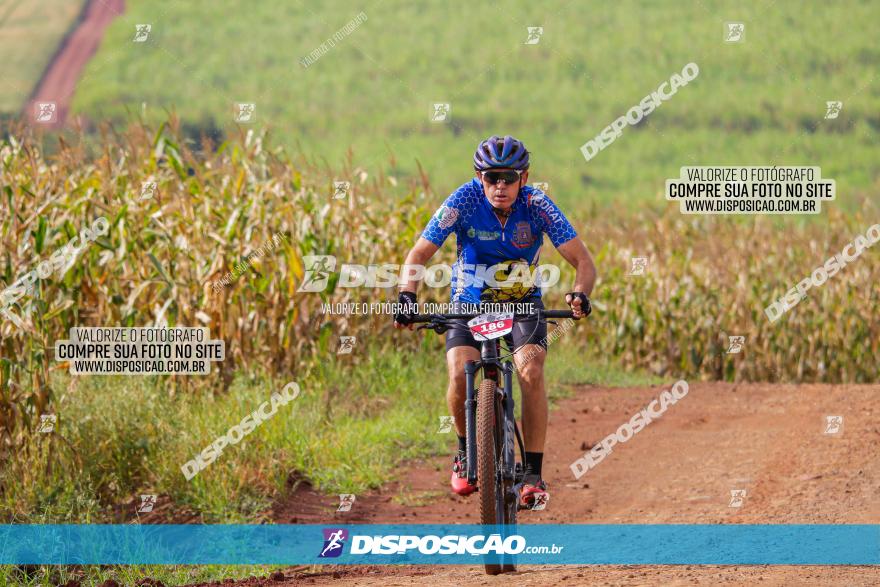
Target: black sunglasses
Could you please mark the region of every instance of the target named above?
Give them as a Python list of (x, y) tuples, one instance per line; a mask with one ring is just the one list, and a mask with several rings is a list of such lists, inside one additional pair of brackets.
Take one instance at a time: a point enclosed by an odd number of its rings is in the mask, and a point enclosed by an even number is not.
[(495, 184), (500, 180), (509, 185), (515, 182), (519, 181), (522, 171), (516, 170), (510, 170), (506, 171), (482, 171), (481, 176), (483, 180), (490, 184)]

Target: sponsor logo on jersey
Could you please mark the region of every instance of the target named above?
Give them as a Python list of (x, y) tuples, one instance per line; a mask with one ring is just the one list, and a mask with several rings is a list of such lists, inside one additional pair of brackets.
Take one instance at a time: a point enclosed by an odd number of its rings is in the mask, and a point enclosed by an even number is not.
[(535, 240), (536, 240), (532, 232), (530, 223), (526, 221), (516, 223), (514, 230), (514, 234), (511, 240), (514, 245), (518, 248), (527, 248), (534, 244)]
[(445, 206), (441, 206), (435, 214), (435, 218), (438, 220), (440, 229), (445, 229), (454, 225), (458, 218), (459, 214), (458, 210), (456, 208)]
[(488, 241), (497, 240), (501, 238), (501, 232), (497, 231), (485, 230), (477, 229), (472, 226), (465, 232), (469, 238), (476, 238), (481, 241)]

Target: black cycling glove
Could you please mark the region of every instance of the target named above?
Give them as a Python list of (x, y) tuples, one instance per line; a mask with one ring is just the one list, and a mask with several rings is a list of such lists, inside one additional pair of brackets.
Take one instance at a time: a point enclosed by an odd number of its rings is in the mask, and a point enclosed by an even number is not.
[(398, 302), (400, 306), (399, 312), (394, 314), (394, 321), (400, 324), (405, 325), (410, 324), (412, 317), (418, 313), (416, 294), (414, 292), (404, 291), (399, 292)]
[(570, 292), (566, 295), (572, 297), (571, 302), (569, 302), (569, 306), (573, 302), (575, 298), (580, 299), (581, 303), (581, 310), (585, 317), (590, 315), (592, 311), (591, 303), (588, 297), (582, 292)]

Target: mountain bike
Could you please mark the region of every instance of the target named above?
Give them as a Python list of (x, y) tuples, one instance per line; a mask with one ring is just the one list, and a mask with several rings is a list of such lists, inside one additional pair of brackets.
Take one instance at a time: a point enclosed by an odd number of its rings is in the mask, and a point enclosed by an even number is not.
[[(465, 406), (467, 481), (478, 489), (481, 524), (503, 526), (505, 539), (515, 528), (519, 506), (518, 490), (524, 479), (524, 444), (514, 416), (512, 349), (502, 354), (501, 339), (512, 331), (515, 318), (535, 319), (535, 332), (544, 318), (573, 318), (572, 311), (536, 309), (529, 314), (499, 313), (460, 313), (415, 315), (410, 318), (410, 323), (423, 323), (418, 329), (431, 329), (441, 335), (449, 329), (463, 326), (453, 320), (466, 319), (468, 327), (475, 339), (481, 343), (481, 357), (479, 361), (468, 361), (465, 366), (466, 390)], [(491, 575), (514, 571), (515, 566), (510, 556), (503, 556), (501, 564), (485, 564), (486, 573)], [(479, 387), (475, 387), (475, 375), (482, 370), (482, 379)], [(519, 459), (516, 459), (514, 441), (519, 449)]]

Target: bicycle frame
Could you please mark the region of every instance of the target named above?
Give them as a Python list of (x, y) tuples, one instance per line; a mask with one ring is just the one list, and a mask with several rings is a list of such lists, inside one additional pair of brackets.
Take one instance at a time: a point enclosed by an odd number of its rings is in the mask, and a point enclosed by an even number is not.
[[(494, 337), (487, 340), (481, 334), (480, 359), (467, 361), (464, 366), (466, 387), (465, 407), (466, 449), (466, 479), (470, 486), (494, 487), (494, 519), (496, 525), (502, 525), (501, 533), (506, 537), (515, 529), (517, 522), (517, 512), (520, 508), (518, 492), (524, 476), (525, 447), (514, 414), (513, 381), (514, 361), (509, 358), (512, 354), (501, 357), (502, 330)], [(495, 396), (493, 400), (494, 429), (494, 479), (478, 479), (478, 469), (482, 468), (485, 474), (489, 473), (487, 463), (478, 464), (477, 429), (477, 416), (478, 404), (486, 399), (476, 397), (479, 390), (475, 384), (476, 373), (482, 369), (483, 381), (494, 381)], [(481, 314), (457, 314), (443, 314), (417, 315), (408, 319), (408, 323), (425, 323), (419, 329), (429, 328), (442, 335), (450, 328), (449, 320), (473, 319)], [(515, 556), (504, 555), (499, 565), (495, 562), (486, 562), (486, 572), (493, 575), (502, 572), (511, 572), (515, 570)], [(573, 318), (572, 311), (539, 310), (533, 316), (539, 321), (545, 318)], [(489, 500), (483, 501), (481, 496), (480, 512), (481, 520), (487, 519)], [(516, 461), (514, 437), (520, 450), (521, 462)]]
[(500, 338), (481, 342), (481, 359), (477, 361), (468, 361), (465, 365), (466, 391), (465, 408), (465, 419), (467, 446), (467, 479), (470, 484), (477, 485), (477, 458), (475, 417), (477, 401), (476, 397), (475, 374), (482, 368), (484, 378), (496, 380), (496, 391), (500, 396), (501, 411), (496, 411), (496, 428), (502, 435), (500, 444), (501, 454), (501, 478), (516, 482), (516, 465), (514, 437), (518, 443), (521, 455), (524, 459), (524, 449), (520, 433), (516, 424), (514, 413), (513, 384), (513, 365), (511, 361), (503, 361), (499, 360), (500, 350)]
[[(513, 362), (509, 359), (501, 360), (500, 337), (481, 341), (481, 357), (479, 361), (468, 361), (465, 365), (466, 390), (465, 409), (467, 480), (470, 485), (478, 486), (477, 464), (476, 414), (477, 406), (475, 374), (482, 369), (484, 378), (494, 380), (497, 394), (495, 405), (496, 455), (502, 455), (495, 467), (502, 481), (509, 481), (500, 485), (514, 487), (522, 480), (524, 464), (518, 466), (515, 453), (514, 438), (519, 448), (522, 463), (525, 457), (524, 443), (514, 416), (513, 383)], [(407, 323), (424, 323), (419, 329), (430, 328), (439, 334), (446, 332), (449, 320), (475, 318), (480, 313), (414, 315)], [(552, 318), (572, 318), (572, 311), (564, 311), (540, 309), (528, 316), (535, 316), (537, 320)], [(517, 507), (516, 496), (504, 494), (504, 508), (513, 507), (513, 516), (505, 516), (503, 511), (497, 511), (497, 519), (514, 519)], [(498, 479), (488, 480), (494, 483)]]

